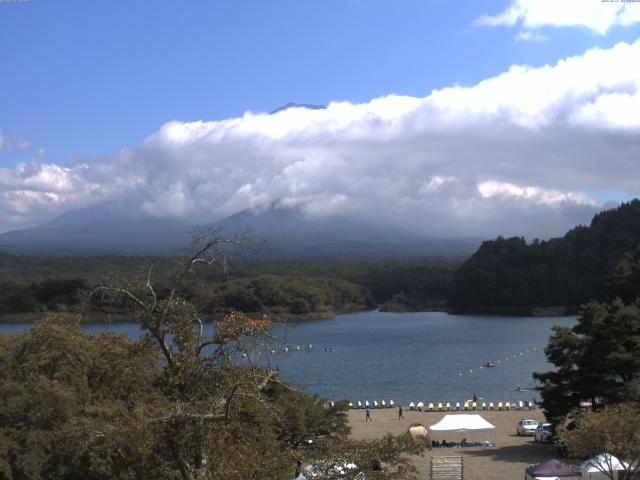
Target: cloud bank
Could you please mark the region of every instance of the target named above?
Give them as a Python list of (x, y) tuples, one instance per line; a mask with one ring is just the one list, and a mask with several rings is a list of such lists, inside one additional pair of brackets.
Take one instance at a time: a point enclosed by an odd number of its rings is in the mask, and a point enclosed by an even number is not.
[(516, 38), (524, 40), (539, 40), (545, 38), (536, 31), (544, 27), (581, 27), (589, 30), (595, 34), (606, 35), (610, 29), (616, 26), (622, 26), (627, 27), (640, 22), (640, 4), (632, 2), (597, 0), (513, 0), (509, 7), (496, 15), (484, 15), (475, 21), (476, 25), (493, 27), (498, 26), (512, 27), (518, 25), (523, 28)]
[(185, 218), (202, 224), (247, 208), (259, 208), (272, 202), (301, 208), (310, 216), (351, 214), (404, 226), (430, 235), (520, 235), (544, 237), (560, 234), (577, 223), (587, 222), (599, 206), (588, 192), (607, 189), (637, 195), (640, 190), (640, 114), (640, 71), (635, 60), (640, 57), (640, 40), (632, 44), (621, 43), (608, 50), (595, 50), (542, 67), (517, 66), (472, 86), (457, 86), (434, 91), (422, 98), (391, 95), (360, 104), (333, 102), (323, 110), (293, 108), (270, 114), (246, 112), (242, 117), (206, 122), (168, 122), (137, 146), (97, 158), (78, 158), (58, 166), (38, 158), (12, 169), (0, 169), (0, 230), (31, 225), (66, 210), (106, 201), (152, 216)]

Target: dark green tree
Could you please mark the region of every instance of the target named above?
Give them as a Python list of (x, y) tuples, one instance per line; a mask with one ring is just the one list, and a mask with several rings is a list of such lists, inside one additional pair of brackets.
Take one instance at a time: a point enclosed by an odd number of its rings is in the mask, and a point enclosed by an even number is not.
[[(522, 237), (505, 238), (501, 237), (484, 243), (455, 273), (449, 285), (447, 299), (448, 305), (456, 311), (485, 311), (530, 313), (534, 307), (557, 307), (573, 309), (590, 301), (606, 302), (618, 295), (628, 302), (634, 299), (610, 281), (611, 275), (625, 253), (634, 251), (640, 243), (640, 200), (635, 199), (614, 209), (604, 211), (595, 215), (589, 226), (577, 226), (562, 237), (527, 244)], [(618, 278), (623, 281), (633, 279), (638, 280), (637, 260), (639, 253), (629, 255), (623, 265), (619, 265)]]
[(626, 304), (619, 298), (608, 304), (591, 303), (583, 307), (578, 318), (578, 322), (573, 328), (555, 327), (545, 352), (550, 362), (558, 368), (554, 371), (534, 374), (534, 378), (542, 382), (542, 404), (549, 419), (555, 422), (560, 422), (572, 411), (585, 402), (595, 410), (608, 405), (639, 400), (640, 358), (640, 306), (636, 303)]
[(611, 288), (614, 294), (626, 302), (631, 302), (637, 299), (640, 292), (640, 244), (634, 251), (625, 253), (617, 265), (613, 272), (611, 282)]

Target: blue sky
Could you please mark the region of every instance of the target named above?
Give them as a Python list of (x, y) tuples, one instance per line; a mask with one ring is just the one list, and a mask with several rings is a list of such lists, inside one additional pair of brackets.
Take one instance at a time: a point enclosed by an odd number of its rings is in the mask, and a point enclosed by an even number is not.
[[(525, 15), (513, 25), (479, 25), (482, 15), (498, 15), (519, 1), (372, 0), (274, 1), (131, 1), (125, 2), (34, 0), (0, 4), (0, 41), (3, 47), (0, 81), (0, 130), (5, 147), (0, 149), (0, 167), (9, 172), (30, 161), (63, 167), (115, 155), (123, 149), (135, 149), (170, 120), (186, 123), (241, 117), (245, 111), (268, 112), (288, 102), (323, 104), (339, 101), (361, 104), (392, 94), (420, 98), (428, 97), (432, 91), (454, 86), (470, 87), (509, 70), (512, 65), (542, 66), (584, 53), (591, 48), (610, 49), (621, 42), (634, 43), (640, 36), (640, 21), (613, 22), (603, 34), (588, 25), (566, 26), (550, 24), (534, 25)], [(586, 193), (599, 202), (630, 197), (634, 188), (613, 183), (592, 184), (552, 187)], [(29, 224), (41, 218), (18, 212), (7, 214), (3, 226)], [(42, 206), (48, 215), (91, 202), (85, 199)], [(539, 41), (517, 39), (518, 31), (534, 32)], [(604, 3), (601, 8), (618, 8)]]
[[(326, 104), (334, 99), (361, 102), (392, 93), (422, 97), (432, 90), (455, 84), (469, 85), (499, 73), (513, 64), (545, 65), (595, 46), (611, 46), (621, 39), (639, 37), (640, 28), (620, 29), (603, 38), (583, 29), (554, 33), (553, 42), (526, 42), (515, 40), (511, 30), (473, 27), (473, 21), (483, 14), (501, 12), (509, 2), (424, 0), (242, 1), (191, 2), (159, 1), (104, 2), (32, 0), (28, 3), (0, 4), (0, 36), (5, 74), (0, 77), (1, 104), (0, 123), (5, 134), (22, 138), (47, 151), (47, 159), (59, 163), (74, 155), (98, 155), (137, 143), (168, 121), (214, 120), (241, 115), (245, 111), (270, 111), (288, 102)], [(0, 157), (5, 165), (25, 156)]]

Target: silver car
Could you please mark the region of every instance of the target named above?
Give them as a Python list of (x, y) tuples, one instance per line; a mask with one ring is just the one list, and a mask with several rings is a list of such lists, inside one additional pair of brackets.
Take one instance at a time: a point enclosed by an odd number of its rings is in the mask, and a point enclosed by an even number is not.
[(525, 435), (534, 435), (536, 430), (538, 427), (538, 422), (533, 419), (523, 419), (518, 422), (516, 431), (518, 436)]
[(553, 438), (554, 434), (552, 426), (550, 423), (540, 423), (535, 431), (535, 442), (551, 442)]

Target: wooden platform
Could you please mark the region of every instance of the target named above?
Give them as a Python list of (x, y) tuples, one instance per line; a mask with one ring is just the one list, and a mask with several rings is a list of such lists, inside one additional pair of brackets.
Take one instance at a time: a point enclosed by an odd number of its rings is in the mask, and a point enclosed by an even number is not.
[(430, 469), (430, 480), (463, 480), (464, 476), (463, 456), (435, 456), (431, 458)]

